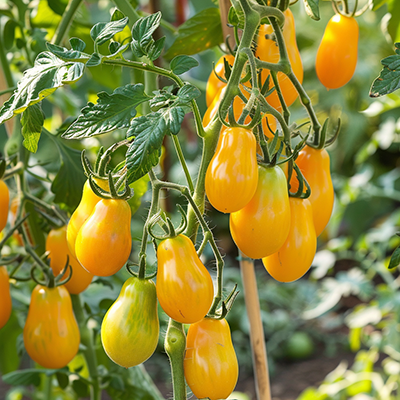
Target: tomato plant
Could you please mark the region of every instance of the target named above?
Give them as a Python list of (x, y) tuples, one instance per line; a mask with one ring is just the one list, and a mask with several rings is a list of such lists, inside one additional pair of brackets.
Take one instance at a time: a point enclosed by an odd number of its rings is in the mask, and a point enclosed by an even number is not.
[(78, 233), (75, 244), (76, 257), (83, 267), (89, 272), (94, 275), (101, 276), (109, 276), (120, 270), (128, 260), (131, 250), (131, 233), (130, 228), (131, 210), (126, 200), (102, 199), (95, 205), (92, 213), (88, 219), (82, 225)]
[(328, 89), (336, 89), (341, 87), (347, 83), (352, 77), (356, 68), (357, 60), (358, 40), (359, 32), (358, 23), (354, 17), (339, 14), (335, 14), (330, 20), (327, 25), (317, 53), (315, 66), (318, 77), (322, 84)]
[(190, 388), (195, 396), (200, 399), (205, 398), (212, 400), (225, 399), (231, 394), (235, 387), (238, 377), (238, 365), (236, 355), (232, 343), (229, 325), (225, 319), (219, 320), (215, 320), (206, 318), (190, 326), (187, 335), (187, 345), (184, 363), (184, 371), (186, 380)]
[[(258, 171), (256, 155), (256, 140), (254, 135), (251, 131), (240, 128), (228, 128), (221, 133), (215, 154), (208, 167), (205, 179), (205, 187), (208, 199), (213, 206), (218, 210), (225, 213), (231, 213), (239, 210), (245, 206), (252, 198), (257, 187), (258, 177)], [(231, 193), (235, 193), (234, 197)]]
[(50, 288), (41, 285), (37, 285), (32, 292), (28, 315), (25, 324), (23, 334), (24, 344), (27, 352), (33, 360), (43, 367), (54, 369), (65, 367), (74, 357), (77, 354), (80, 342), (80, 333), (72, 308), (70, 296), (66, 288), (62, 286)]
[(289, 232), (291, 214), (287, 186), (287, 182), (284, 173), (278, 166), (272, 167), (259, 166), (259, 173), (257, 189), (254, 195), (248, 204), (240, 210), (230, 215), (230, 231), (233, 239), (240, 250), (247, 256), (256, 259), (265, 257), (276, 252), (284, 244)]
[(292, 282), (302, 277), (310, 268), (316, 252), (317, 242), (312, 213), (312, 208), (310, 200), (291, 197), (289, 201), (290, 205), (291, 220), (289, 233), (285, 243), (281, 246), (277, 252), (262, 259), (264, 265), (269, 274), (275, 279), (281, 282)]
[(184, 235), (181, 235), (164, 240), (160, 243), (157, 250), (158, 269), (156, 286), (157, 290), (157, 298), (166, 314), (176, 321), (183, 323), (193, 323), (198, 321), (204, 317), (210, 309), (213, 298), (214, 289), (211, 277), (209, 273), (198, 257), (195, 247), (189, 238)]
[(154, 283), (150, 280), (145, 280), (132, 277), (125, 282), (117, 299), (109, 309), (104, 317), (101, 328), (101, 338), (104, 349), (109, 357), (116, 363), (121, 366), (128, 368), (142, 363), (148, 359), (154, 352), (158, 344), (159, 330), (159, 323), (158, 319), (156, 289)]
[[(70, 294), (79, 294), (87, 288), (93, 279), (93, 275), (84, 269), (69, 249), (67, 241), (67, 226), (56, 229), (52, 229), (49, 233), (46, 240), (46, 249), (49, 253), (48, 256), (50, 260), (50, 266), (52, 269), (55, 276), (59, 275), (65, 267), (68, 259), (68, 263), (72, 269), (72, 274), (70, 280), (65, 285)], [(71, 270), (67, 269), (62, 279), (68, 278), (70, 271)]]

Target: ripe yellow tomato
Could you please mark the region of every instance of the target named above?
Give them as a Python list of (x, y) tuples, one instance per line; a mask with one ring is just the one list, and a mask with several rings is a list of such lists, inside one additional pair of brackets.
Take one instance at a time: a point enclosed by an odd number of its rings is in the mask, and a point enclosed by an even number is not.
[(197, 323), (190, 325), (187, 337), (187, 345), (184, 362), (184, 373), (186, 381), (195, 396), (199, 399), (209, 398), (211, 400), (226, 399), (232, 392), (236, 385), (238, 377), (238, 364), (234, 348), (233, 347), (229, 325), (225, 319), (219, 320), (205, 318)]
[(104, 349), (109, 357), (116, 363), (121, 366), (128, 368), (142, 363), (148, 359), (154, 352), (158, 344), (159, 330), (159, 323), (157, 309), (157, 304), (156, 289), (154, 283), (150, 280), (139, 279), (135, 277), (131, 277), (125, 282), (117, 299), (107, 312), (103, 320), (101, 328), (101, 338)]
[(105, 199), (101, 199), (95, 206), (91, 215), (83, 224), (78, 233), (75, 244), (76, 256), (78, 260), (85, 269), (92, 274), (98, 276), (109, 276), (114, 274), (124, 266), (130, 256), (132, 242), (130, 225), (131, 219), (131, 212), (129, 204), (125, 200)]
[[(293, 15), (289, 8), (284, 12), (285, 18), (285, 23), (282, 32), (286, 45), (290, 64), (293, 72), (301, 84), (303, 80), (303, 66), (299, 51), (297, 46), (295, 28), (295, 23)], [(280, 58), (279, 49), (275, 41), (271, 39), (266, 39), (264, 35), (270, 35), (274, 32), (272, 26), (264, 24), (260, 26), (257, 43), (256, 55), (260, 60), (273, 63), (278, 63)], [(298, 94), (294, 86), (288, 77), (283, 72), (278, 72), (277, 77), (281, 91), (287, 106), (290, 106), (297, 98)], [(275, 90), (266, 99), (270, 105), (279, 111), (283, 110), (277, 94)], [(264, 69), (262, 72), (262, 83), (266, 80), (270, 74), (269, 70)], [(270, 76), (270, 88), (273, 87), (273, 80)]]
[[(68, 247), (66, 232), (68, 227), (64, 226), (57, 229), (52, 229), (49, 233), (46, 240), (46, 249), (49, 253), (50, 265), (55, 276), (59, 275), (65, 266), (68, 258), (69, 260), (69, 264), (72, 268), (72, 275), (69, 281), (65, 285), (70, 294), (78, 294), (84, 291), (89, 285), (93, 279), (93, 275), (84, 269), (70, 251)], [(62, 278), (63, 279), (67, 278), (70, 272), (69, 268)]]
[(230, 215), (230, 231), (233, 239), (238, 247), (245, 255), (254, 259), (265, 257), (278, 251), (285, 241), (288, 235), (290, 226), (290, 210), (286, 177), (282, 169), (277, 166), (271, 167), (259, 166), (259, 176), (257, 189), (253, 197), (247, 205), (239, 211), (235, 212)]
[(161, 306), (167, 315), (178, 322), (190, 324), (199, 321), (206, 315), (210, 308), (213, 300), (213, 283), (210, 274), (200, 260), (193, 244), (187, 236), (181, 234), (175, 237), (164, 240), (159, 244), (157, 251), (158, 268), (156, 285), (157, 293), (157, 297)]
[(269, 274), (275, 279), (281, 282), (292, 282), (302, 277), (310, 268), (316, 252), (317, 242), (315, 230), (313, 223), (311, 202), (307, 199), (303, 199), (290, 197), (291, 218), (291, 222), (289, 234), (283, 246), (275, 253), (267, 257), (262, 259), (264, 265)]
[[(324, 149), (315, 149), (309, 146), (305, 146), (303, 150), (299, 154), (296, 163), (309, 184), (311, 189), (311, 194), (309, 198), (312, 206), (314, 224), (317, 236), (319, 236), (325, 228), (329, 221), (333, 209), (334, 199), (334, 191), (330, 171), (330, 160), (328, 152)], [(293, 173), (291, 180), (291, 192), (297, 191), (298, 186), (298, 182)]]
[(358, 44), (359, 30), (357, 22), (354, 18), (336, 14), (329, 21), (326, 28), (317, 53), (316, 62), (316, 72), (319, 79), (324, 86), (328, 89), (336, 89), (346, 84), (352, 77), (356, 68)]
[(4, 229), (7, 223), (8, 216), (9, 210), (9, 191), (7, 186), (4, 181), (0, 179), (0, 232)]
[(37, 285), (32, 292), (28, 315), (23, 332), (24, 344), (28, 353), (33, 360), (45, 368), (56, 369), (64, 367), (74, 358), (78, 351), (80, 340), (80, 332), (73, 311), (70, 296), (66, 288), (62, 286), (51, 288)]
[[(72, 215), (68, 224), (67, 231), (67, 239), (69, 248), (72, 254), (76, 257), (75, 250), (75, 244), (76, 238), (80, 229), (83, 224), (91, 214), (95, 206), (101, 199), (92, 191), (88, 180), (84, 184), (82, 196), (80, 203)], [(105, 190), (109, 190), (108, 182), (100, 180), (94, 180), (101, 188)]]
[[(208, 108), (213, 101), (219, 94), (222, 88), (226, 86), (226, 84), (217, 78), (213, 70), (208, 79), (206, 89), (206, 103)], [(214, 71), (221, 77), (225, 79), (225, 74), (224, 57), (228, 63), (229, 63), (232, 67), (235, 59), (234, 56), (230, 55), (223, 55), (218, 61), (215, 65)]]
[(252, 131), (241, 128), (227, 128), (221, 132), (216, 152), (209, 165), (206, 173), (205, 182), (205, 187), (208, 199), (213, 206), (218, 210), (225, 213), (229, 213), (240, 210), (250, 201), (254, 194), (257, 187), (258, 177), (258, 170), (256, 150), (256, 140)]
[(12, 308), (12, 302), (10, 293), (9, 280), (9, 276), (7, 270), (5, 266), (1, 266), (0, 269), (0, 329), (5, 326), (9, 319), (11, 314)]

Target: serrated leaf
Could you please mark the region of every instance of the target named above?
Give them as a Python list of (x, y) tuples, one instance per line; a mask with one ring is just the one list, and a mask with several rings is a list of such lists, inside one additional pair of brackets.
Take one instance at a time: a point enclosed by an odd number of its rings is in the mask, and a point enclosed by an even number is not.
[(196, 87), (190, 84), (185, 84), (184, 86), (180, 88), (177, 94), (180, 100), (180, 102), (187, 103), (199, 97), (201, 94), (200, 90)]
[(44, 121), (44, 116), (40, 104), (34, 104), (26, 109), (22, 114), (21, 121), (22, 130), (22, 134), (24, 138), (23, 144), (25, 148), (34, 153), (37, 151), (39, 141)]
[(0, 111), (0, 124), (17, 114), (21, 113), (28, 107), (39, 102), (44, 98), (48, 96), (58, 88), (66, 84), (74, 82), (81, 78), (84, 72), (85, 64), (78, 62), (67, 62), (62, 60), (49, 52), (42, 52), (36, 59), (34, 67), (27, 70), (24, 74), (12, 96), (4, 104)]
[(383, 69), (378, 78), (375, 79), (370, 90), (369, 97), (379, 97), (391, 93), (400, 88), (400, 43), (395, 43), (396, 50), (396, 54), (385, 58), (381, 62)]
[(26, 386), (30, 385), (39, 386), (40, 382), (40, 374), (48, 372), (48, 370), (34, 369), (23, 369), (25, 370), (15, 371), (2, 376), (2, 380), (6, 383), (13, 386)]
[(89, 60), (88, 59), (87, 55), (81, 55), (83, 54), (79, 51), (72, 49), (69, 50), (63, 47), (49, 43), (46, 43), (48, 50), (59, 58), (63, 60), (75, 60), (79, 59), (83, 62), (87, 60)]
[(136, 107), (143, 102), (150, 99), (144, 92), (144, 86), (141, 84), (128, 84), (115, 90), (111, 95), (105, 92), (98, 93), (98, 100), (96, 104), (90, 103), (81, 111), (82, 113), (74, 123), (72, 123), (62, 137), (69, 139), (78, 139), (102, 134), (114, 130), (129, 127), (131, 119), (135, 117), (136, 113)]
[(198, 61), (192, 57), (185, 55), (177, 55), (179, 56), (174, 57), (170, 63), (170, 67), (172, 71), (173, 72), (177, 75), (178, 75), (182, 74), (199, 65)]
[(74, 50), (78, 51), (83, 52), (86, 47), (86, 43), (82, 40), (78, 38), (72, 37), (74, 38), (69, 39), (70, 44), (73, 50)]
[(162, 109), (162, 114), (169, 131), (171, 133), (175, 135), (179, 133), (184, 117), (186, 113), (185, 109), (182, 107), (177, 106), (179, 107), (175, 107), (164, 109), (166, 110)]
[(397, 268), (400, 264), (400, 246), (396, 248), (391, 257), (388, 268), (389, 269)]
[(100, 22), (93, 26), (90, 32), (91, 37), (95, 43), (95, 44), (100, 45), (111, 39), (115, 34), (122, 31), (128, 22), (128, 18), (126, 17), (116, 21), (112, 21), (108, 23)]
[(101, 64), (101, 58), (99, 54), (97, 53), (93, 53), (90, 57), (86, 64), (87, 67), (93, 67), (97, 66)]
[(81, 198), (82, 189), (86, 179), (81, 166), (81, 156), (80, 151), (71, 148), (66, 145), (64, 140), (57, 136), (58, 137), (49, 134), (58, 148), (61, 160), (61, 165), (57, 174), (51, 186), (51, 191), (55, 194), (54, 203), (63, 203), (72, 209), (76, 208)]
[(172, 45), (164, 55), (164, 58), (169, 60), (180, 54), (192, 55), (213, 47), (218, 45), (223, 42), (223, 38), (219, 8), (207, 8), (197, 14), (183, 23), (178, 29), (178, 35)]
[(164, 47), (164, 43), (165, 43), (166, 38), (165, 36), (155, 41), (155, 42), (150, 48), (150, 49), (148, 52), (148, 57), (153, 61), (160, 57), (162, 51)]
[(164, 137), (169, 130), (161, 113), (157, 112), (142, 116), (134, 119), (127, 133), (127, 137), (134, 137), (133, 142), (128, 149), (126, 156), (127, 178), (129, 184), (134, 182), (149, 172), (151, 168), (157, 165), (161, 154), (161, 148)]
[(140, 19), (136, 21), (132, 28), (132, 50), (137, 57), (148, 55), (149, 50), (151, 50), (150, 45), (154, 44), (154, 39), (153, 41), (152, 35), (157, 28), (160, 24), (161, 18), (161, 12), (157, 12), (157, 13), (149, 15)]
[(310, 17), (315, 20), (320, 20), (319, 4), (319, 0), (303, 0), (306, 11), (309, 17)]
[(158, 111), (160, 108), (172, 105), (177, 98), (178, 97), (168, 91), (162, 90), (160, 91), (156, 91), (154, 96), (149, 102), (152, 111)]

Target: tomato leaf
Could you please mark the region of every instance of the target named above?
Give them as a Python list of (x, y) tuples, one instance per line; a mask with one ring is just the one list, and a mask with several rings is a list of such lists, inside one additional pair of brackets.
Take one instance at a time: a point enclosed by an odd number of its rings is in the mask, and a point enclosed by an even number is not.
[(87, 397), (89, 394), (89, 387), (87, 383), (86, 383), (81, 379), (77, 379), (72, 382), (72, 386), (75, 393), (80, 397)]
[(107, 23), (103, 22), (98, 23), (91, 28), (90, 35), (96, 45), (100, 45), (106, 42), (112, 38), (115, 34), (120, 32), (124, 29), (128, 22), (128, 18), (126, 17), (120, 20), (112, 21)]
[(61, 389), (65, 389), (68, 385), (69, 383), (69, 379), (67, 374), (59, 372), (57, 372), (56, 375), (57, 380), (58, 384)]
[(33, 105), (29, 107), (22, 113), (21, 122), (22, 130), (22, 134), (24, 138), (23, 144), (25, 148), (34, 153), (37, 151), (39, 141), (44, 121), (44, 116), (39, 103)]
[(13, 371), (17, 369), (20, 363), (20, 357), (18, 353), (17, 341), (19, 336), (23, 331), (18, 322), (15, 312), (12, 313), (10, 318), (4, 327), (0, 329), (0, 370), (1, 374), (5, 374)]
[(218, 45), (223, 42), (223, 38), (219, 8), (207, 8), (197, 14), (183, 23), (178, 30), (178, 35), (172, 45), (164, 55), (164, 58), (168, 60), (172, 59), (176, 56), (182, 54), (192, 55), (213, 47)]
[(179, 55), (175, 57), (171, 61), (170, 65), (171, 71), (177, 75), (178, 75), (182, 74), (199, 65), (198, 61), (192, 57), (184, 55)]
[(81, 52), (83, 52), (86, 46), (86, 43), (80, 39), (78, 38), (71, 38), (69, 41), (72, 48), (74, 50)]
[[(81, 51), (73, 49), (69, 50), (63, 47), (49, 43), (46, 43), (48, 50), (59, 58), (63, 60), (75, 60), (79, 59), (83, 61), (84, 62), (88, 60), (89, 58), (86, 54), (82, 54)], [(78, 43), (77, 46), (81, 47)]]
[(394, 250), (389, 263), (388, 268), (389, 269), (397, 268), (400, 264), (400, 246)]
[(373, 6), (372, 11), (375, 11), (382, 6), (387, 3), (387, 0), (373, 0)]
[(303, 0), (306, 11), (309, 17), (310, 17), (315, 20), (320, 20), (319, 4), (319, 0)]
[(86, 64), (87, 67), (93, 67), (97, 66), (101, 64), (101, 56), (97, 53), (93, 53), (90, 57)]
[(21, 385), (22, 386), (26, 386), (30, 385), (39, 386), (41, 380), (40, 375), (48, 372), (48, 370), (42, 369), (23, 369), (25, 370), (16, 371), (6, 374), (2, 376), (2, 380), (6, 383), (10, 385), (17, 386)]
[(51, 186), (51, 191), (55, 194), (54, 203), (64, 203), (69, 207), (74, 209), (78, 205), (81, 198), (82, 190), (84, 183), (86, 179), (82, 170), (81, 163), (81, 156), (79, 151), (71, 148), (66, 145), (64, 140), (60, 138), (62, 137), (51, 135), (48, 131), (47, 134), (53, 140), (59, 151), (61, 162), (60, 168)]
[(370, 90), (369, 97), (379, 97), (391, 93), (400, 88), (400, 43), (395, 43), (396, 50), (396, 54), (385, 58), (381, 62), (383, 69), (378, 78), (375, 79)]
[(62, 16), (68, 4), (68, 0), (47, 0), (48, 5), (51, 9), (53, 11), (57, 14)]
[(16, 114), (20, 114), (28, 107), (39, 102), (44, 98), (50, 95), (58, 88), (66, 84), (75, 82), (81, 78), (84, 72), (85, 64), (78, 62), (66, 62), (57, 57), (53, 54), (49, 52), (43, 52), (36, 58), (34, 67), (30, 68), (24, 74), (12, 96), (4, 104), (0, 111), (0, 124), (11, 118)]
[(201, 94), (200, 90), (196, 87), (190, 84), (185, 84), (184, 86), (179, 89), (178, 93), (179, 101), (184, 103), (188, 103), (192, 100), (198, 98)]
[(168, 133), (168, 128), (161, 112), (150, 113), (150, 114), (133, 119), (130, 127), (127, 133), (127, 137), (134, 137), (134, 140), (128, 149), (126, 156), (127, 178), (129, 184), (134, 182), (149, 172), (151, 168), (157, 165), (161, 154), (161, 147), (164, 137)]
[(77, 139), (90, 137), (112, 131), (118, 129), (127, 128), (130, 124), (131, 119), (135, 117), (136, 113), (136, 107), (140, 104), (150, 99), (144, 92), (144, 86), (141, 84), (129, 84), (115, 89), (111, 95), (105, 92), (98, 93), (98, 100), (96, 104), (90, 103), (81, 110), (81, 114), (75, 122), (71, 124), (62, 137), (69, 139)]

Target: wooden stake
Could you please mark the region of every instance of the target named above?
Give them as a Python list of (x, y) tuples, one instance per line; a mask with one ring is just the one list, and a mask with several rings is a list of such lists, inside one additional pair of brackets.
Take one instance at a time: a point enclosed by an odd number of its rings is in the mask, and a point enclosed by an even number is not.
[(221, 21), (224, 40), (224, 44), (227, 36), (229, 35), (229, 37), (228, 41), (231, 48), (234, 49), (235, 45), (234, 32), (233, 28), (229, 27), (227, 24), (227, 18), (229, 10), (231, 6), (230, 0), (219, 0), (219, 5), (221, 17)]
[(240, 265), (242, 278), (244, 289), (245, 302), (250, 326), (250, 338), (252, 351), (257, 400), (271, 400), (271, 393), (268, 368), (268, 363), (264, 337), (264, 332), (261, 318), (260, 307), (253, 261), (247, 258), (240, 252)]

